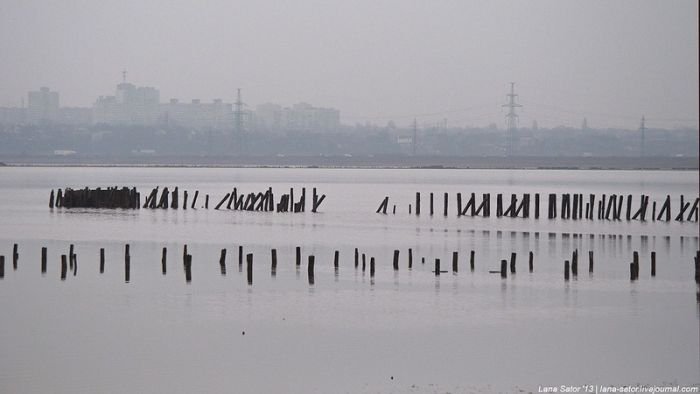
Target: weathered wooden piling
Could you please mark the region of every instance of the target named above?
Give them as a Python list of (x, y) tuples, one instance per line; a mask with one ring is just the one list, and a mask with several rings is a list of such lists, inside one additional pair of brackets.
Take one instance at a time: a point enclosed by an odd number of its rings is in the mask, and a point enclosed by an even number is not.
[(372, 257), (370, 259), (370, 277), (373, 278), (375, 273), (375, 259), (376, 258)]
[(514, 252), (512, 252), (510, 258), (510, 270), (511, 274), (515, 274), (516, 272), (516, 253)]
[(502, 194), (500, 193), (498, 194), (497, 195), (497, 200), (496, 215), (497, 217), (501, 217), (503, 213), (503, 209)]
[(591, 249), (588, 253), (589, 257), (589, 273), (593, 273), (594, 271), (594, 253)]
[(657, 252), (653, 251), (651, 253), (650, 259), (651, 257), (651, 276), (654, 277), (656, 276), (656, 253)]
[(457, 273), (458, 271), (458, 251), (453, 251), (452, 258), (452, 269), (453, 273)]
[(408, 251), (408, 268), (411, 269), (412, 269), (413, 256), (412, 252), (412, 248), (409, 248)]
[(313, 255), (309, 255), (308, 258), (308, 262), (307, 269), (309, 285), (314, 285), (314, 266), (315, 258)]
[(415, 213), (418, 217), (420, 214), (421, 207), (420, 200), (420, 192), (416, 192), (415, 212)]
[(439, 276), (440, 274), (440, 259), (438, 258), (436, 258), (434, 264), (434, 270), (435, 276)]
[(46, 273), (47, 267), (47, 249), (46, 247), (42, 247), (41, 252), (41, 272), (42, 274)]
[(312, 212), (316, 214), (317, 210), (325, 198), (327, 196), (324, 194), (319, 197), (317, 194), (316, 188), (311, 189), (313, 193), (312, 200)]
[(167, 273), (167, 247), (163, 247), (162, 250), (161, 263), (161, 267), (162, 275), (166, 275)]
[(0, 279), (4, 278), (5, 255), (0, 255)]
[(130, 259), (129, 244), (126, 244), (125, 247), (125, 257), (124, 255), (125, 261), (125, 282), (129, 284), (130, 278)]
[(500, 274), (502, 278), (506, 278), (507, 276), (507, 264), (508, 264), (507, 260), (503, 259), (501, 261)]
[(629, 266), (630, 266), (630, 280), (633, 281), (637, 280), (638, 278), (638, 274), (637, 265), (633, 262), (631, 262)]
[(365, 272), (366, 264), (366, 257), (365, 253), (362, 253), (362, 266), (361, 268), (363, 273)]
[(444, 215), (445, 217), (448, 216), (448, 194), (446, 191), (444, 194), (444, 207), (443, 205), (444, 211)]
[(336, 250), (334, 252), (334, 268), (337, 270), (339, 267), (339, 252), (340, 251)]
[(355, 269), (357, 269), (359, 264), (359, 253), (358, 248), (355, 248), (354, 251), (354, 265)]
[(429, 208), (430, 216), (433, 216), (434, 212), (434, 196), (432, 192), (429, 195)]
[(389, 198), (387, 195), (382, 201), (376, 211), (376, 213), (381, 213), (386, 214), (387, 205), (388, 205)]
[(206, 194), (205, 197), (205, 209), (208, 209), (209, 207), (209, 194)]
[(393, 267), (394, 271), (398, 271), (399, 267), (399, 250), (394, 250), (393, 255)]
[(192, 261), (192, 255), (188, 254), (185, 259), (185, 265), (184, 263), (185, 271), (185, 278), (187, 284), (191, 283), (192, 277), (191, 271)]
[(191, 208), (194, 209), (196, 208), (196, 202), (198, 198), (199, 192), (200, 191), (196, 190), (192, 200)]
[(273, 248), (272, 250), (271, 248), (271, 274), (273, 277), (276, 276), (277, 264), (277, 250)]
[(534, 268), (533, 259), (534, 259), (534, 255), (532, 251), (529, 251), (528, 262), (529, 272), (532, 273)]
[(226, 248), (222, 248), (220, 252), (220, 260), (219, 258), (220, 272), (223, 277), (224, 276), (226, 275), (226, 256), (227, 252)]
[(230, 193), (227, 193), (220, 202), (216, 205), (214, 209), (217, 210), (219, 210), (221, 206), (222, 206), (224, 202), (228, 201), (230, 196)]
[(19, 257), (18, 248), (18, 244), (16, 243), (14, 243), (13, 248), (13, 270), (17, 270), (18, 261)]
[(73, 258), (74, 252), (74, 245), (70, 243), (69, 247), (68, 262), (71, 269), (72, 269)]
[(243, 247), (242, 245), (239, 245), (238, 250), (238, 258), (239, 272), (242, 272), (243, 262), (243, 258), (244, 254)]
[(77, 254), (73, 256), (73, 276), (76, 276), (77, 274), (78, 263), (77, 262)]
[(300, 267), (301, 265), (301, 258), (302, 260), (301, 251), (301, 247), (297, 246), (296, 249), (296, 267)]
[(570, 276), (570, 264), (569, 260), (565, 260), (564, 269), (564, 275), (565, 281), (568, 281)]
[(576, 278), (578, 274), (578, 267), (577, 250), (574, 250), (572, 254), (571, 267), (571, 271), (572, 275)]
[(535, 202), (534, 215), (535, 219), (539, 219), (540, 203), (540, 195), (541, 194), (537, 193), (535, 195)]
[[(68, 265), (67, 262), (67, 256), (65, 255), (61, 255), (61, 270), (60, 279), (65, 281), (66, 277)], [(4, 257), (0, 256), (0, 267), (4, 267)], [(0, 269), (4, 269), (5, 268), (0, 268)]]
[(473, 272), (475, 268), (475, 252), (476, 251), (472, 250), (470, 252), (470, 271), (472, 271)]
[(49, 208), (54, 208), (54, 190), (52, 189), (50, 193), (49, 202)]
[(457, 195), (457, 217), (462, 216), (462, 197), (461, 193), (458, 192)]
[(250, 253), (246, 255), (246, 265), (247, 281), (248, 285), (252, 285), (253, 283), (253, 268), (252, 270), (253, 264), (253, 255), (254, 254)]
[(185, 210), (187, 209), (188, 203), (188, 191), (186, 190), (184, 191), (183, 192), (183, 200), (182, 209)]

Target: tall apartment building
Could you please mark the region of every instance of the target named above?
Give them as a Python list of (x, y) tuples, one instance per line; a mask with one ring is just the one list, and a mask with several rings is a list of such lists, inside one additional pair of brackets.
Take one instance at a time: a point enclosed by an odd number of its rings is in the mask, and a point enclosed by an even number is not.
[(160, 118), (169, 125), (175, 125), (196, 128), (203, 128), (226, 129), (233, 127), (234, 121), (234, 112), (230, 103), (225, 103), (220, 99), (216, 99), (211, 103), (202, 103), (199, 99), (195, 99), (188, 103), (181, 102), (177, 99), (171, 99), (169, 103), (161, 104), (160, 111)]
[(93, 123), (137, 125), (152, 125), (158, 123), (160, 112), (160, 95), (158, 90), (152, 87), (138, 87), (129, 83), (123, 82), (117, 85), (115, 96), (100, 96), (93, 105)]
[(259, 129), (268, 130), (301, 131), (332, 131), (337, 129), (339, 125), (340, 114), (339, 110), (332, 108), (325, 108), (315, 107), (307, 103), (299, 103), (292, 106), (283, 108), (279, 105), (267, 103), (256, 107), (255, 116), (256, 124)]
[(38, 91), (32, 91), (28, 92), (27, 122), (31, 124), (48, 123), (52, 123), (58, 120), (59, 114), (59, 93), (51, 90), (47, 87), (43, 87)]

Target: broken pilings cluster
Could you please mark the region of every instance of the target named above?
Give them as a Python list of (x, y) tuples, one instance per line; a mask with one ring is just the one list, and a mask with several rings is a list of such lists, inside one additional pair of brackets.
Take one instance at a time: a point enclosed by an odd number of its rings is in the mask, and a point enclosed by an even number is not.
[(87, 188), (81, 189), (64, 188), (66, 190), (58, 189), (56, 194), (52, 189), (49, 197), (49, 208), (105, 208), (114, 209), (118, 208), (127, 209), (138, 209), (140, 206), (140, 195), (135, 187), (131, 189), (127, 187), (109, 187), (105, 189), (99, 188), (93, 189)]

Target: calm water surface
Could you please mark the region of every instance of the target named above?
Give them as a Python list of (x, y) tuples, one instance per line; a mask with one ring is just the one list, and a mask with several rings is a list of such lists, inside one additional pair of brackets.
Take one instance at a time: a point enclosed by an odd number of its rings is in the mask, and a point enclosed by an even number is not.
[[(492, 193), (495, 213), (495, 193), (543, 193), (541, 217), (546, 216), (545, 193), (626, 194), (647, 194), (658, 202), (671, 193), (676, 210), (681, 193), (691, 200), (698, 196), (698, 172), (276, 169), (132, 168), (0, 168), (0, 254), (6, 255), (5, 278), (0, 281), (0, 307), (4, 329), (0, 330), (0, 392), (422, 392), (511, 390), (515, 387), (536, 390), (538, 385), (664, 383), (694, 384), (700, 382), (700, 313), (691, 263), (698, 247), (697, 223), (631, 222), (456, 217), (455, 193)], [(210, 208), (234, 187), (243, 192), (264, 191), (270, 185), (278, 196), (294, 187), (296, 196), (305, 185), (309, 200), (312, 186), (327, 195), (319, 213), (286, 214), (205, 210), (48, 210), (48, 192), (58, 187), (137, 186), (143, 196), (155, 186), (195, 190), (211, 195)], [(436, 193), (436, 216), (407, 214), (416, 192)], [(72, 242), (76, 246), (79, 273), (60, 282), (60, 257)], [(294, 246), (316, 256), (315, 284), (308, 284), (305, 261), (300, 271), (294, 267)], [(237, 264), (239, 244), (255, 256), (253, 286), (248, 286)], [(353, 267), (354, 247), (378, 260), (375, 279)], [(568, 282), (563, 281), (563, 261), (576, 249), (580, 250), (579, 277)], [(513, 252), (518, 254), (517, 273), (504, 280), (490, 272)], [(434, 277), (433, 259), (441, 258), (443, 269), (450, 269), (452, 252), (459, 251), (460, 273)], [(185, 242), (193, 256), (192, 282), (186, 285), (180, 259)], [(629, 282), (629, 264), (634, 250), (640, 251), (640, 281)], [(397, 206), (396, 216), (373, 213), (385, 195)], [(123, 244), (131, 244), (131, 279), (124, 283)], [(227, 276), (220, 274), (218, 260), (220, 249), (228, 248)], [(270, 248), (277, 248), (279, 259), (276, 277), (270, 274)], [(48, 272), (40, 274), (40, 247), (48, 247)], [(12, 271), (11, 252), (15, 241), (21, 249), (18, 270)], [(649, 277), (649, 252), (657, 251), (657, 277)], [(160, 274), (161, 247), (168, 247), (168, 274)], [(442, 217), (442, 192), (450, 192), (450, 216)], [(98, 272), (99, 248), (106, 248), (106, 273)], [(399, 272), (391, 270), (393, 249), (401, 250)], [(468, 251), (476, 251), (476, 270), (468, 272)], [(595, 274), (588, 275), (588, 250), (595, 254)], [(534, 252), (535, 272), (527, 273), (527, 252)], [(340, 267), (337, 273), (332, 268), (333, 250), (340, 250)], [(407, 248), (413, 248), (414, 266), (407, 270)]]

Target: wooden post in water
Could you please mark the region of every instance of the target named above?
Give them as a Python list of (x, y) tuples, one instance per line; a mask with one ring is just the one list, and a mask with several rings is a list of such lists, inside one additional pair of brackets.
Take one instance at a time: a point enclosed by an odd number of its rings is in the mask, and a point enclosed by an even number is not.
[(435, 276), (439, 276), (440, 274), (440, 259), (438, 258), (435, 259), (434, 268)]
[(162, 270), (162, 275), (166, 275), (167, 271), (167, 247), (163, 247), (162, 250), (161, 266)]
[(564, 271), (564, 275), (565, 281), (567, 281), (569, 280), (570, 272), (569, 274), (570, 268), (570, 264), (569, 260), (565, 260)]
[(399, 250), (394, 250), (393, 257), (393, 267), (394, 271), (398, 271), (399, 267)]
[(19, 257), (18, 250), (18, 244), (16, 243), (14, 243), (13, 248), (13, 270), (17, 270), (18, 258)]
[(129, 283), (130, 279), (130, 257), (128, 253), (126, 254), (125, 255), (125, 283)]
[[(67, 262), (67, 256), (65, 255), (61, 255), (61, 272), (60, 279), (65, 281), (66, 277), (68, 265)], [(0, 270), (4, 270), (4, 256), (0, 256)]]
[(68, 260), (69, 268), (72, 269), (73, 261), (74, 249), (74, 245), (72, 244), (69, 245), (69, 249)]
[(446, 191), (444, 194), (444, 216), (448, 216), (448, 194)]
[(433, 205), (434, 200), (434, 196), (432, 192), (429, 194), (430, 198), (430, 202), (429, 206), (430, 210), (430, 215), (432, 216), (434, 213), (434, 203)]
[(365, 253), (362, 253), (362, 270), (363, 274), (365, 272), (366, 264), (366, 257)]
[(54, 190), (52, 189), (50, 194), (49, 203), (49, 208), (53, 209), (54, 207)]
[(298, 246), (296, 248), (296, 266), (297, 268), (301, 266), (301, 257), (302, 259), (301, 252), (301, 248), (302, 247)]
[(514, 252), (512, 252), (510, 258), (510, 270), (511, 274), (515, 274), (516, 272), (516, 253)]
[(656, 276), (656, 253), (657, 252), (653, 251), (651, 253), (651, 276), (654, 277)]
[(209, 194), (206, 194), (205, 197), (205, 209), (208, 209), (209, 203)]
[(457, 273), (458, 271), (458, 251), (453, 251), (452, 258), (452, 269), (453, 273)]
[(277, 250), (273, 248), (272, 250), (271, 248), (271, 273), (272, 277), (276, 276), (277, 262)]
[[(0, 279), (4, 278), (4, 273), (5, 257), (4, 255), (0, 255)], [(62, 276), (62, 279), (64, 279), (64, 276)]]
[(183, 191), (183, 200), (182, 209), (185, 210), (187, 209), (188, 201), (188, 193), (185, 189), (185, 191)]
[(334, 255), (334, 268), (337, 270), (339, 267), (339, 251), (337, 250), (335, 250)]
[(355, 248), (354, 251), (354, 263), (355, 269), (357, 269), (359, 264), (359, 253), (358, 248)]
[(577, 250), (574, 250), (573, 254), (572, 252), (571, 268), (571, 272), (575, 279), (577, 277), (578, 271), (578, 267)]
[(253, 283), (253, 272), (252, 268), (253, 264), (253, 255), (254, 254), (250, 253), (246, 255), (246, 265), (247, 279), (248, 285), (252, 285)]
[(370, 277), (373, 278), (375, 273), (375, 259), (376, 258), (372, 257), (370, 259)]
[(506, 278), (507, 276), (507, 264), (508, 264), (507, 260), (503, 259), (501, 261), (500, 274), (502, 278)]
[(529, 260), (528, 264), (529, 268), (529, 272), (532, 273), (534, 268), (533, 262), (534, 256), (532, 251), (530, 251), (529, 254)]
[(47, 249), (46, 247), (42, 247), (41, 254), (41, 273), (44, 274), (46, 273), (47, 267)]
[(408, 268), (411, 269), (412, 267), (413, 256), (412, 253), (412, 248), (409, 248), (408, 251)]
[(244, 254), (243, 247), (242, 245), (239, 245), (238, 250), (238, 258), (239, 272), (242, 272), (243, 262), (243, 258)]
[(420, 214), (421, 205), (420, 204), (420, 192), (416, 192), (415, 212), (418, 217)]
[(470, 270), (473, 272), (475, 268), (475, 252), (476, 251), (472, 250), (470, 252)]
[(227, 251), (224, 247), (223, 249), (221, 249), (219, 262), (220, 266), (220, 271), (222, 276), (226, 276), (226, 257)]
[(535, 202), (534, 215), (535, 219), (539, 219), (539, 213), (540, 199), (540, 195), (541, 194), (537, 193), (535, 195)]
[(588, 252), (589, 256), (589, 273), (591, 273), (592, 274), (594, 270), (594, 261), (593, 252), (592, 250)]
[(192, 200), (191, 208), (194, 209), (197, 207), (195, 205), (200, 191), (196, 190), (194, 196)]
[(185, 275), (186, 283), (191, 283), (192, 278), (191, 274), (192, 256), (191, 254), (188, 254), (185, 259)]
[(313, 255), (309, 255), (308, 258), (308, 264), (307, 269), (309, 285), (314, 285), (314, 266), (315, 258)]

